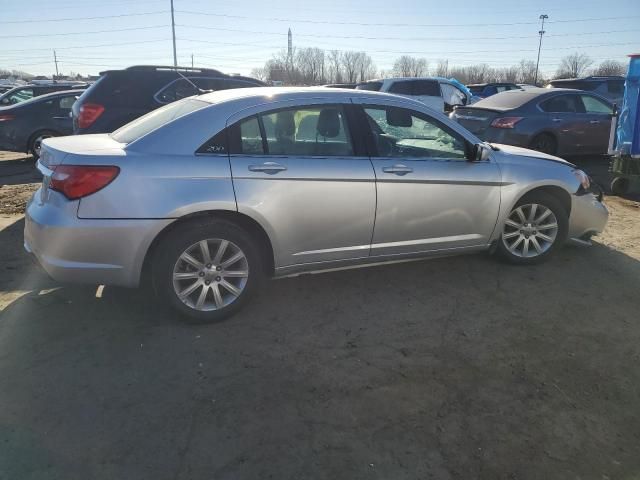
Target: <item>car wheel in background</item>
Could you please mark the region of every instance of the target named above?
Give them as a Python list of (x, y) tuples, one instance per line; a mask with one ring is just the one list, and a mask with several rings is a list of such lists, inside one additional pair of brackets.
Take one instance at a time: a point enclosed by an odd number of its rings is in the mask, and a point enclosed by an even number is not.
[(40, 155), (42, 141), (47, 138), (59, 136), (60, 134), (56, 132), (48, 130), (45, 130), (34, 133), (29, 140), (28, 150), (37, 161)]
[(531, 140), (530, 147), (534, 150), (539, 151), (548, 154), (553, 155), (557, 154), (558, 146), (556, 139), (551, 134), (545, 133), (537, 135)]
[(612, 180), (611, 185), (611, 192), (616, 195), (623, 195), (628, 193), (630, 183), (628, 178), (621, 177), (617, 177)]
[(222, 220), (201, 221), (197, 223), (189, 223), (172, 231), (160, 244), (154, 258), (152, 266), (153, 281), (158, 295), (189, 320), (198, 323), (209, 323), (224, 319), (238, 311), (258, 288), (264, 278), (264, 270), (259, 251), (253, 240), (247, 232), (233, 223)]
[(498, 251), (503, 258), (514, 264), (534, 264), (543, 262), (565, 241), (568, 229), (568, 215), (560, 202), (553, 196), (544, 192), (532, 192), (516, 203), (502, 227), (502, 231), (498, 243)]

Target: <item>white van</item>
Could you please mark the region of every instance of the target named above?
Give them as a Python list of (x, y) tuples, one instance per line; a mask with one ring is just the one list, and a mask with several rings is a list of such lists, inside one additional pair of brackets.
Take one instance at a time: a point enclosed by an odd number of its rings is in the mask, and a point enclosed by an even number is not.
[(439, 77), (397, 77), (369, 81), (358, 84), (355, 89), (374, 91), (386, 92), (416, 99), (433, 109), (442, 112), (451, 112), (455, 106), (462, 106), (472, 104), (472, 95), (464, 86), (448, 79)]

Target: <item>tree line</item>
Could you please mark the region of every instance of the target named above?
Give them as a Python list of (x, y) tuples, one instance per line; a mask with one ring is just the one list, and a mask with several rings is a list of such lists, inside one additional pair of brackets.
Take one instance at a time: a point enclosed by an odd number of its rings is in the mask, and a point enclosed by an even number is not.
[(626, 71), (626, 64), (613, 60), (606, 60), (594, 67), (594, 63), (588, 55), (576, 52), (562, 58), (555, 74), (550, 78), (542, 78), (539, 72), (536, 80), (536, 65), (534, 61), (523, 59), (518, 63), (508, 67), (492, 67), (485, 62), (467, 66), (451, 65), (448, 59), (438, 59), (432, 67), (426, 58), (404, 55), (396, 59), (391, 70), (378, 70), (371, 57), (365, 51), (353, 51), (325, 50), (311, 47), (294, 49), (290, 56), (286, 50), (280, 51), (265, 63), (264, 67), (252, 69), (251, 75), (263, 81), (282, 83), (288, 85), (318, 85), (330, 83), (355, 83), (373, 79), (393, 76), (402, 77), (418, 77), (427, 76), (452, 77), (465, 84), (493, 82), (505, 82), (531, 84), (537, 83), (541, 85), (554, 78), (572, 78), (590, 75), (624, 75)]

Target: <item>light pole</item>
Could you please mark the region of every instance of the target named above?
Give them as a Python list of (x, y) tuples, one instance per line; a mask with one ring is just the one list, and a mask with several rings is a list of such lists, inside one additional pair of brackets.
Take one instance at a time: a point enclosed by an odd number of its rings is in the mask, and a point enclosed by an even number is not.
[(539, 66), (541, 47), (543, 34), (545, 33), (544, 29), (544, 25), (545, 19), (549, 19), (549, 15), (543, 14), (538, 17), (541, 21), (541, 28), (539, 31), (539, 36), (540, 34), (538, 53), (537, 58), (536, 69), (534, 79), (534, 85), (537, 85), (537, 81)]
[(172, 31), (173, 49), (174, 67), (177, 67), (176, 41), (175, 33), (174, 4), (173, 0), (170, 1), (171, 5), (171, 19)]

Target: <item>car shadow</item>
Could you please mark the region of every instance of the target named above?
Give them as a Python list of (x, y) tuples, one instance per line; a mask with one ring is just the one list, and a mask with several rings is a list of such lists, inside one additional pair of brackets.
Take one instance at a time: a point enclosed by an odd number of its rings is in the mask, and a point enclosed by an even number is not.
[(269, 281), (259, 296), (234, 318), (207, 327), (187, 324), (142, 290), (69, 286), (56, 287), (34, 274), (34, 289), (11, 303), (0, 314), (0, 444), (0, 463), (12, 478), (174, 478), (182, 475), (193, 478), (305, 478), (311, 464), (321, 478), (370, 478), (372, 468), (385, 478), (409, 478), (419, 470), (443, 478), (528, 478), (532, 464), (539, 476), (589, 477), (594, 471), (626, 479), (640, 472), (640, 420), (638, 415), (640, 372), (637, 367), (640, 332), (637, 299), (640, 261), (598, 243), (590, 249), (565, 247), (550, 263), (528, 268), (508, 266), (486, 255), (472, 255)]
[(11, 185), (18, 185), (28, 183), (32, 183), (41, 182), (42, 176), (35, 166), (35, 160), (31, 157), (20, 158), (20, 159), (0, 161), (0, 186)]

